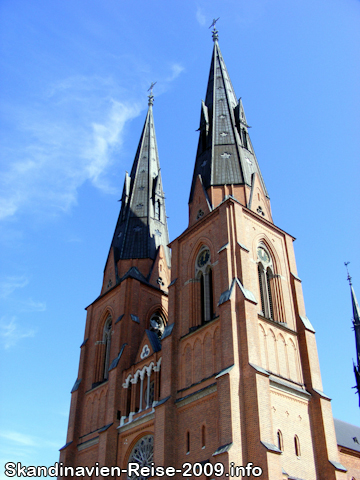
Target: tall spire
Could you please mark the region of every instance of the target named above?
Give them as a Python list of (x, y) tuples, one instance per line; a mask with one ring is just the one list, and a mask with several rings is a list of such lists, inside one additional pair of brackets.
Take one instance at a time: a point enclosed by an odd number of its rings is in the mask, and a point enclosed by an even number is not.
[(201, 176), (202, 183), (207, 192), (210, 187), (225, 185), (244, 185), (251, 187), (254, 180), (254, 172), (258, 175), (265, 196), (268, 201), (268, 195), (249, 136), (249, 129), (241, 99), (237, 100), (218, 42), (218, 32), (214, 26), (218, 19), (211, 24), (214, 44), (205, 101), (202, 100), (200, 120), (200, 134), (193, 177), (189, 203), (193, 201), (194, 190), (197, 178)]
[(153, 105), (154, 99), (153, 92), (154, 82), (149, 89), (148, 110), (130, 175), (126, 172), (123, 191), (121, 199), (122, 204), (112, 243), (115, 253), (115, 261), (122, 259), (141, 259), (146, 258), (155, 259), (158, 246), (163, 245), (168, 266), (170, 266), (169, 238), (165, 205), (165, 198), (162, 183), (160, 167), (153, 116)]
[(352, 283), (352, 279), (349, 273), (348, 268), (348, 264), (351, 262), (344, 262), (347, 269), (348, 276), (347, 278), (349, 282), (350, 287), (352, 304), (353, 316), (353, 326), (355, 334), (356, 349), (357, 355), (357, 364), (354, 363), (354, 370), (356, 382), (356, 386), (357, 392), (359, 396), (359, 407), (360, 405), (360, 310), (359, 306), (353, 287)]

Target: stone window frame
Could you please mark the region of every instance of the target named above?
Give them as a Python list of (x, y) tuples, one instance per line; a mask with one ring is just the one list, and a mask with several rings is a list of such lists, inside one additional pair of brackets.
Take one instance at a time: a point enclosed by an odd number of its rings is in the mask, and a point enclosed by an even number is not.
[[(271, 282), (274, 277), (274, 266), (271, 255), (268, 249), (264, 243), (260, 243), (257, 247), (257, 266), (259, 282), (260, 300), (261, 298), (261, 312), (264, 317), (275, 321), (274, 315), (273, 296), (271, 285)], [(267, 262), (259, 258), (258, 251), (259, 248), (263, 249), (267, 254), (270, 260)]]
[[(144, 467), (145, 466), (149, 467), (153, 464), (154, 450), (154, 436), (151, 434), (146, 434), (139, 439), (135, 444), (131, 451), (128, 459), (128, 463), (133, 462), (139, 463), (140, 467)], [(142, 476), (136, 476), (135, 474), (127, 478), (127, 480), (136, 480), (134, 479), (143, 480), (147, 480), (148, 477)]]
[[(201, 310), (201, 324), (204, 324), (209, 321), (213, 319), (214, 315), (214, 310), (213, 279), (213, 270), (211, 260), (211, 252), (210, 248), (206, 245), (202, 245), (196, 257), (195, 262), (195, 277), (196, 281), (200, 282), (200, 297), (199, 301)], [(199, 265), (198, 261), (201, 255), (202, 255), (207, 251), (209, 255), (208, 259), (204, 265)]]

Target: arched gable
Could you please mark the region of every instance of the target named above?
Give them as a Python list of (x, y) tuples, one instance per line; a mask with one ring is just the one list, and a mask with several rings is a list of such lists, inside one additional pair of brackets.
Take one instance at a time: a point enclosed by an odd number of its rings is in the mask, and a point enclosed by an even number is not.
[(280, 258), (278, 254), (276, 249), (274, 248), (273, 243), (267, 235), (262, 233), (254, 237), (252, 244), (252, 253), (254, 261), (257, 262), (257, 248), (263, 244), (270, 254), (275, 274), (282, 274), (281, 269), (281, 265)]
[(134, 448), (139, 441), (140, 440), (145, 437), (154, 435), (154, 432), (150, 431), (146, 431), (139, 433), (133, 440), (130, 444), (124, 457), (124, 461), (123, 468), (127, 468), (126, 467), (129, 461), (130, 456)]
[(168, 321), (168, 311), (165, 309), (163, 304), (159, 303), (156, 304), (151, 306), (148, 311), (146, 315), (146, 324), (148, 327), (150, 319), (155, 313), (159, 312), (166, 322), (167, 325)]

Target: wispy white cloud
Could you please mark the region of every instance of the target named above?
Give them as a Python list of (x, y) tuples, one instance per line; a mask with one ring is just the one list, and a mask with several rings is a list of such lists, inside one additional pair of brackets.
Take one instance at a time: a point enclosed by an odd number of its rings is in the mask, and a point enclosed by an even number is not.
[[(138, 95), (133, 91), (124, 89), (110, 77), (86, 76), (76, 75), (53, 84), (26, 104), (17, 105), (13, 103), (2, 106), (2, 117), (9, 119), (9, 124), (16, 125), (16, 136), (14, 129), (7, 135), (0, 154), (3, 159), (0, 174), (0, 220), (15, 218), (20, 213), (27, 212), (42, 218), (46, 215), (55, 215), (68, 210), (77, 202), (78, 190), (85, 182), (89, 182), (96, 188), (109, 193), (115, 193), (111, 182), (110, 167), (116, 159), (121, 158), (118, 154), (121, 149), (126, 124), (141, 113), (141, 105), (133, 99)], [(164, 69), (159, 79), (160, 87), (157, 94), (167, 90), (168, 86), (184, 71), (184, 67), (178, 63), (172, 63)], [(136, 70), (137, 79), (136, 83), (144, 83), (144, 78), (152, 75), (151, 70), (144, 74), (138, 66)]]
[(18, 445), (32, 446), (36, 446), (38, 444), (34, 437), (21, 433), (14, 431), (8, 431), (0, 433), (0, 437)]
[[(11, 300), (11, 296), (16, 290), (21, 289), (29, 285), (29, 280), (24, 274), (19, 276), (8, 276), (4, 278), (0, 281), (0, 298), (4, 300)], [(35, 301), (31, 298), (26, 299), (16, 300), (16, 310), (23, 312), (41, 312), (46, 310), (46, 302)], [(5, 329), (10, 333), (15, 328), (13, 323), (9, 322)]]
[(4, 299), (8, 297), (16, 290), (20, 288), (23, 288), (28, 285), (29, 281), (25, 276), (10, 276), (0, 281), (0, 298)]
[(177, 63), (175, 63), (171, 65), (171, 73), (169, 77), (167, 77), (166, 81), (169, 82), (173, 81), (174, 80), (184, 71), (184, 67), (181, 65)]
[[(0, 459), (0, 465), (4, 466), (8, 461), (19, 461), (24, 465), (34, 465), (33, 458), (39, 456), (36, 452), (43, 451), (45, 447), (51, 450), (56, 451), (61, 443), (61, 439), (54, 441), (54, 436), (50, 439), (27, 434), (16, 430), (3, 430), (0, 434), (0, 448), (2, 456)], [(8, 478), (0, 475), (1, 480)], [(55, 437), (58, 434), (54, 431)], [(0, 473), (4, 473), (3, 469)]]
[(27, 299), (29, 300), (24, 300), (20, 302), (19, 301), (20, 311), (23, 312), (41, 312), (46, 311), (46, 303), (44, 302), (39, 302), (35, 301), (31, 298)]
[(201, 26), (205, 26), (206, 22), (206, 18), (200, 6), (198, 6), (197, 9), (196, 14), (196, 18), (198, 22)]
[(76, 202), (78, 189), (85, 181), (89, 181), (97, 188), (112, 191), (106, 179), (107, 171), (113, 160), (113, 151), (121, 147), (125, 123), (140, 114), (140, 107), (135, 102), (114, 100), (109, 92), (114, 93), (114, 88), (110, 89), (111, 79), (75, 77), (64, 80), (51, 87), (44, 97), (37, 99), (37, 103), (12, 109), (13, 121), (17, 123), (19, 131), (18, 142), (8, 140), (8, 144), (4, 147), (3, 156), (6, 160), (0, 180), (0, 219), (8, 218), (28, 208), (33, 212), (56, 214), (60, 211), (66, 211)]
[(3, 348), (8, 349), (16, 345), (21, 339), (29, 337), (34, 337), (35, 331), (31, 329), (26, 330), (18, 325), (16, 317), (12, 317), (9, 321), (4, 316), (0, 320), (0, 343), (2, 344)]
[(92, 138), (91, 143), (88, 148), (84, 151), (83, 156), (87, 161), (86, 171), (86, 175), (93, 183), (97, 188), (109, 190), (109, 186), (102, 175), (111, 160), (111, 154), (114, 148), (121, 146), (122, 142), (122, 132), (127, 121), (137, 115), (139, 110), (135, 107), (113, 100), (112, 99), (110, 108), (107, 117), (103, 123), (92, 123)]

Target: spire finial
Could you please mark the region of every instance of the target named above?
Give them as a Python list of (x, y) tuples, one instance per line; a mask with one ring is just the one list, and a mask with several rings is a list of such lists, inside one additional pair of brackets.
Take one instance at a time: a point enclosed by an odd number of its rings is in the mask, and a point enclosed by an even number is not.
[(351, 281), (352, 279), (349, 273), (348, 266), (351, 263), (349, 262), (344, 262), (344, 264), (347, 270), (348, 275), (347, 280), (349, 281), (349, 285), (352, 286), (352, 281)]
[(213, 19), (213, 21), (209, 28), (209, 29), (213, 27), (212, 33), (212, 37), (214, 42), (218, 41), (218, 31), (215, 27), (216, 24), (220, 17), (216, 18), (218, 19)]
[(152, 106), (154, 102), (153, 88), (157, 82), (152, 82), (149, 89), (147, 90), (151, 92), (150, 93), (148, 96), (149, 99), (148, 104), (150, 106)]

